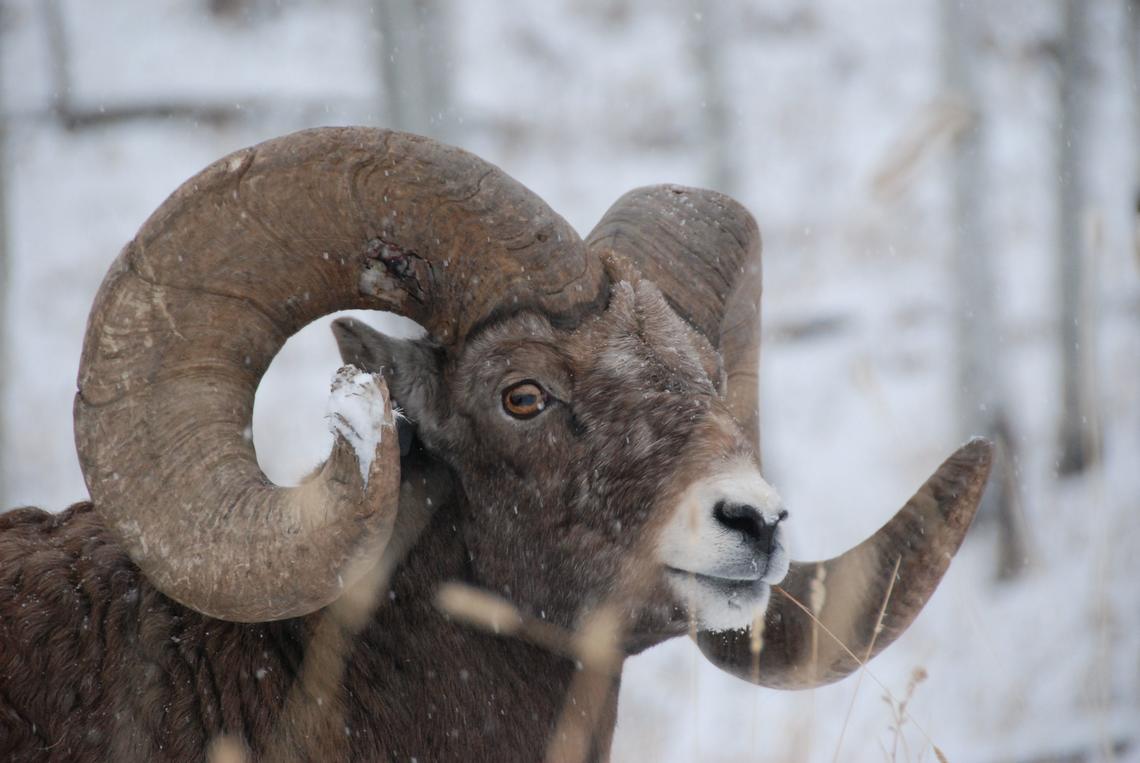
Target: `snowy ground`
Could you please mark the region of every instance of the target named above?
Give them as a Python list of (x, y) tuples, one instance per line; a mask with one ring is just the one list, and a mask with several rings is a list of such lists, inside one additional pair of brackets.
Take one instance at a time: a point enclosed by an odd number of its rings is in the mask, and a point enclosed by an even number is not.
[[(813, 692), (790, 694), (757, 689), (715, 670), (685, 640), (671, 642), (628, 662), (613, 757), (623, 761), (933, 760), (932, 741), (953, 761), (1140, 759), (1140, 264), (1132, 247), (1133, 145), (1119, 1), (1097, 0), (1092, 148), (1085, 173), (1102, 236), (1095, 262), (1097, 416), (1103, 429), (1104, 460), (1085, 476), (1060, 482), (1054, 473), (1057, 417), (1052, 133), (1057, 120), (1051, 49), (1060, 24), (1056, 4), (1021, 0), (986, 7), (983, 57), (989, 124), (988, 215), (1001, 298), (999, 341), (1021, 454), (1021, 492), (1034, 553), (1022, 579), (996, 586), (993, 532), (978, 526), (917, 624), (861, 677)], [(793, 513), (794, 549), (801, 558), (826, 557), (862, 539), (890, 515), (965, 436), (954, 421), (947, 174), (940, 153), (921, 163), (893, 197), (875, 194), (872, 181), (899, 140), (923, 121), (939, 91), (935, 2), (902, 0), (778, 2), (718, 5), (737, 188), (765, 231), (766, 291), (762, 387), (766, 468)], [(3, 383), (2, 502), (60, 508), (86, 495), (71, 441), (71, 400), (86, 314), (102, 274), (121, 245), (180, 181), (231, 149), (313, 124), (384, 123), (377, 65), (380, 44), (363, 0), (259, 2), (254, 18), (219, 23), (204, 12), (205, 3), (129, 0), (110, 5), (66, 0), (74, 106), (95, 112), (159, 101), (233, 110), (232, 118), (139, 120), (66, 130), (49, 118), (52, 90), (39, 0), (0, 0), (0, 97), (9, 117), (7, 146), (10, 291), (4, 302), (8, 347)], [(440, 120), (452, 140), (497, 163), (545, 198), (583, 233), (625, 189), (651, 181), (708, 184), (700, 81), (693, 69), (693, 25), (711, 22), (704, 12), (640, 0), (563, 0), (543, 4), (473, 0), (452, 5), (454, 108)], [(253, 432), (263, 466), (279, 483), (296, 480), (324, 456), (330, 443), (322, 413), (337, 354), (324, 320), (291, 339), (259, 392)], [(895, 751), (896, 718), (883, 693), (902, 699), (916, 667), (929, 674), (913, 691)], [(803, 333), (803, 326), (821, 322), (831, 330)]]

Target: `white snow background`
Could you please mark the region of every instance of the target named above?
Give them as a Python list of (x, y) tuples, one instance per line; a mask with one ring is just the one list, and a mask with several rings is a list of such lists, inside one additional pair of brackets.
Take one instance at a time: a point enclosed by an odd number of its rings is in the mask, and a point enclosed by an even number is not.
[[(695, 28), (717, 13), (734, 189), (755, 215), (766, 238), (762, 394), (766, 472), (789, 506), (795, 556), (824, 558), (853, 545), (879, 526), (966, 436), (955, 418), (949, 154), (936, 147), (889, 199), (875, 193), (872, 180), (941, 95), (936, 0), (803, 0), (655, 3), (648, 0), (454, 0), (446, 5), (452, 104), (431, 127), (519, 178), (584, 233), (622, 192), (648, 182), (710, 183), (704, 94), (692, 53)], [(683, 638), (627, 662), (613, 756), (616, 761), (934, 761), (931, 740), (953, 761), (1140, 760), (1140, 264), (1134, 242), (1139, 73), (1128, 70), (1123, 0), (1093, 0), (1090, 138), (1082, 171), (1100, 233), (1092, 261), (1096, 417), (1103, 433), (1103, 459), (1083, 476), (1061, 479), (1056, 474), (1059, 389), (1055, 252), (1058, 1), (981, 2), (980, 81), (987, 120), (985, 207), (998, 284), (1001, 361), (1020, 453), (1021, 504), (1032, 541), (1029, 565), (1015, 582), (995, 583), (995, 529), (976, 525), (935, 596), (907, 634), (868, 667), (867, 675), (814, 691), (786, 693), (753, 687), (716, 670)], [(0, 502), (59, 509), (86, 496), (72, 441), (71, 406), (86, 315), (102, 274), (148, 215), (184, 179), (231, 150), (314, 124), (385, 124), (380, 56), (399, 54), (399, 34), (380, 35), (367, 0), (252, 0), (250, 14), (218, 19), (203, 0), (63, 0), (71, 107), (98, 115), (143, 105), (209, 106), (215, 116), (114, 120), (67, 129), (51, 112), (55, 97), (44, 10), (50, 0), (0, 0), (0, 110), (8, 129), (2, 159), (7, 192), (9, 284), (5, 295)], [(326, 455), (331, 441), (323, 415), (337, 354), (325, 319), (292, 338), (259, 390), (253, 427), (259, 458), (272, 479), (293, 483)], [(884, 690), (901, 700), (917, 667), (929, 676), (914, 688), (900, 732)], [(409, 333), (409, 322), (383, 319), (377, 325)]]

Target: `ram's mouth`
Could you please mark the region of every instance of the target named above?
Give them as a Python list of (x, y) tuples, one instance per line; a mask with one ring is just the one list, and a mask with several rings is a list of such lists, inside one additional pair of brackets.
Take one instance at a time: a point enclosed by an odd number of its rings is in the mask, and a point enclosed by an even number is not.
[(666, 571), (672, 576), (680, 576), (693, 578), (704, 584), (716, 587), (723, 586), (730, 588), (736, 588), (741, 586), (750, 587), (761, 581), (762, 575), (757, 575), (753, 577), (724, 577), (695, 572), (666, 565)]
[(725, 630), (746, 627), (766, 608), (770, 597), (770, 585), (758, 577), (754, 579), (738, 579), (717, 577), (666, 566), (666, 573), (672, 588), (686, 608), (706, 630)]

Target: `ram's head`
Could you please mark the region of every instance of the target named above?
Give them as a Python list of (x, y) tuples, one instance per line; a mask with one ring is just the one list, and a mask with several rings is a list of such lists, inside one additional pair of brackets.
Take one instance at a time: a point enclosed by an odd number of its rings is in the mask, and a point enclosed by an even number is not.
[[(204, 613), (234, 620), (265, 620), (302, 615), (327, 605), (382, 555), (401, 516), (421, 513), (434, 494), (459, 503), (471, 581), (503, 595), (529, 613), (572, 628), (591, 607), (616, 602), (624, 616), (623, 644), (630, 652), (698, 625), (698, 642), (713, 662), (745, 678), (773, 686), (814, 685), (843, 676), (906, 628), (937, 584), (973, 516), (989, 464), (989, 445), (974, 441), (950, 458), (904, 508), (871, 539), (827, 563), (789, 563), (781, 538), (786, 510), (759, 472), (757, 396), (760, 279), (759, 234), (751, 216), (733, 200), (713, 192), (669, 186), (639, 189), (618, 200), (584, 243), (566, 223), (517, 182), (467, 153), (413, 136), (370, 129), (325, 129), (298, 133), (229, 156), (189, 181), (158, 210), (120, 256), (99, 294), (88, 331), (76, 404), (78, 446), (91, 494), (149, 579), (168, 595)], [(428, 330), (424, 341), (393, 340), (349, 319), (334, 325), (345, 361), (382, 376), (415, 432), (402, 457), (395, 437), (382, 438), (375, 461), (362, 475), (354, 450), (340, 437), (322, 471), (297, 489), (269, 485), (257, 465), (249, 433), (254, 391), (273, 357), (290, 334), (323, 314), (365, 307), (407, 315)]]

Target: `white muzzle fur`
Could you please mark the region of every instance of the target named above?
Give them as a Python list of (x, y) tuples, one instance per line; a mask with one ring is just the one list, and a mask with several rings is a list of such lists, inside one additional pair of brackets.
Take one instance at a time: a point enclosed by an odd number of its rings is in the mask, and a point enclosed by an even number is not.
[(781, 521), (788, 516), (779, 497), (749, 461), (741, 459), (694, 483), (683, 493), (673, 516), (663, 530), (658, 542), (658, 559), (665, 567), (671, 586), (702, 629), (717, 631), (747, 627), (765, 611), (770, 595), (770, 586), (783, 580), (789, 564)]

